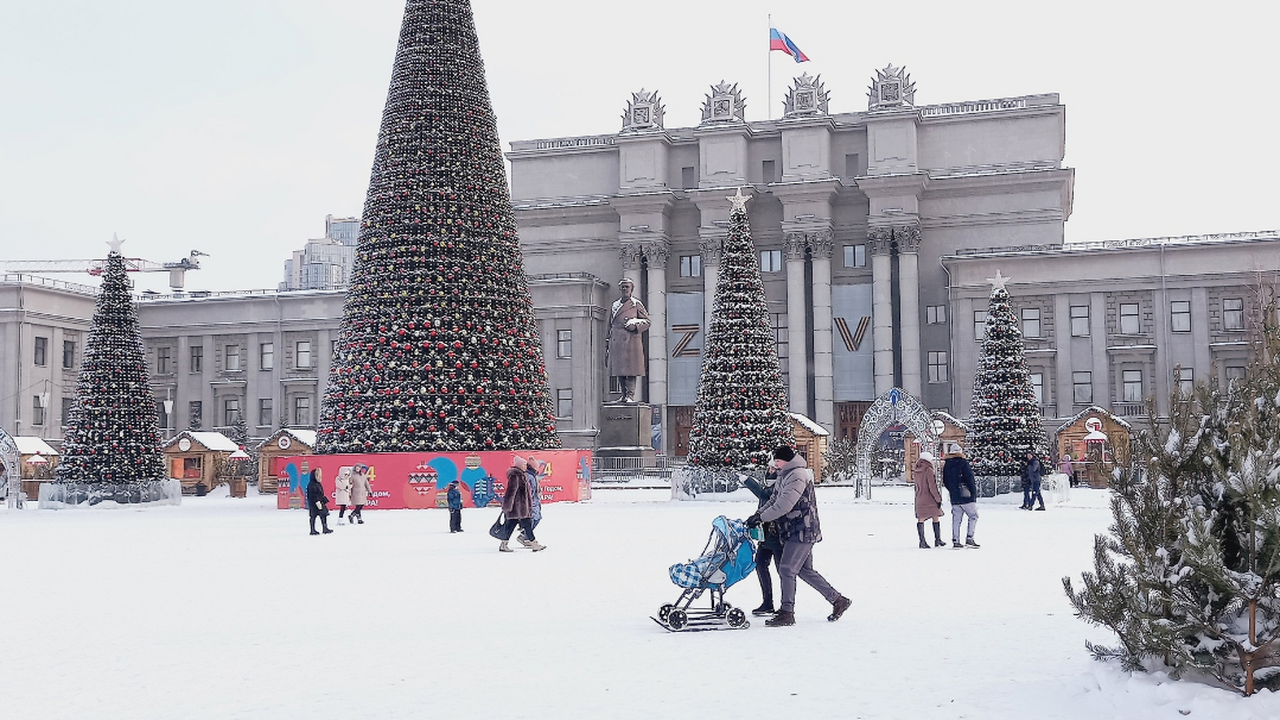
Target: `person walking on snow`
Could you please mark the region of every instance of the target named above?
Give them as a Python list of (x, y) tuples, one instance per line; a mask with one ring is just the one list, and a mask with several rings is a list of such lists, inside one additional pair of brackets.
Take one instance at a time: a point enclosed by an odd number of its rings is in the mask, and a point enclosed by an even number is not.
[(307, 505), (309, 513), (310, 535), (322, 534), (315, 529), (315, 520), (319, 517), (324, 535), (334, 532), (327, 527), (328, 506), (329, 500), (321, 483), (321, 472), (319, 468), (310, 472), (309, 482), (306, 488)]
[[(528, 546), (536, 552), (545, 549), (535, 538), (532, 523), (532, 500), (531, 487), (526, 474), (527, 463), (521, 456), (513, 456), (513, 465), (508, 469), (506, 487), (502, 502), (503, 512), (506, 517), (503, 536), (509, 538), (518, 524), (521, 529), (524, 537), (530, 541)], [(499, 548), (500, 552), (513, 552), (506, 540), (502, 540)]]
[(456, 480), (449, 483), (447, 493), (447, 498), (450, 520), (450, 533), (462, 532), (461, 521), (462, 498), (459, 489), (459, 484)]
[(834, 607), (827, 621), (836, 622), (852, 604), (851, 600), (839, 593), (812, 566), (812, 554), (814, 545), (822, 540), (812, 473), (807, 467), (805, 460), (789, 446), (780, 446), (773, 451), (774, 464), (778, 471), (778, 479), (768, 502), (747, 520), (748, 527), (759, 527), (763, 522), (778, 521), (782, 550), (779, 572), (781, 578), (782, 602), (779, 612), (764, 623), (768, 627), (795, 625), (794, 608), (797, 578), (801, 579), (820, 593)]
[(339, 509), (338, 524), (344, 524), (344, 514), (348, 506), (351, 505), (352, 471), (351, 467), (344, 467), (340, 469), (335, 481), (335, 489), (334, 502), (339, 505)]
[[(767, 522), (762, 525), (763, 539), (759, 541), (756, 551), (756, 570), (762, 593), (762, 604), (751, 613), (757, 616), (772, 615), (776, 612), (773, 601), (773, 591), (769, 565), (772, 560), (776, 570), (780, 573), (780, 561), (782, 550), (782, 543), (779, 537), (776, 522)], [(763, 486), (753, 478), (747, 477), (744, 484), (758, 499), (758, 508), (763, 508), (769, 500), (776, 485), (777, 471), (771, 465), (766, 473)]]
[[(964, 456), (963, 448), (957, 444), (952, 444), (950, 453), (944, 464), (943, 471), (943, 479), (952, 507), (952, 526), (953, 548), (980, 548), (979, 544), (975, 542), (974, 537), (978, 516), (976, 505), (977, 493), (976, 484), (970, 463)], [(963, 546), (959, 540), (959, 534), (963, 515), (968, 517), (967, 536)]]
[[(538, 478), (540, 474), (545, 468), (547, 464), (531, 457), (527, 460), (525, 475), (530, 487), (532, 503), (531, 508), (531, 526), (536, 529), (542, 518), (542, 510)], [(532, 543), (521, 530), (516, 540), (524, 547), (532, 547)]]
[(1024, 496), (1024, 502), (1021, 509), (1026, 510), (1033, 510), (1034, 501), (1039, 500), (1039, 506), (1034, 508), (1034, 510), (1045, 511), (1044, 501), (1041, 492), (1042, 481), (1041, 464), (1034, 452), (1029, 450), (1026, 455), (1021, 468)]
[(915, 509), (920, 549), (931, 549), (923, 530), (925, 521), (932, 521), (935, 547), (945, 546), (940, 534), (940, 519), (943, 515), (941, 494), (938, 488), (934, 463), (935, 457), (927, 451), (922, 453), (912, 469), (912, 482), (914, 487)]
[(366, 504), (371, 493), (371, 487), (368, 477), (369, 466), (357, 463), (353, 470), (351, 485), (351, 501), (354, 507), (349, 516), (349, 522), (363, 524), (362, 508)]

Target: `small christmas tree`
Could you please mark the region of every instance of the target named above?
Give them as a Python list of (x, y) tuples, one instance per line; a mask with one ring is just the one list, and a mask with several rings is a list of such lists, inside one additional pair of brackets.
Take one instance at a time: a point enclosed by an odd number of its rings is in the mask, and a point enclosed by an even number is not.
[(160, 437), (155, 400), (152, 394), (135, 305), (119, 248), (122, 241), (115, 241), (108, 256), (79, 375), (75, 397), (68, 417), (60, 460), (55, 472), (56, 482), (124, 486), (136, 486), (165, 479), (165, 467), (159, 447)]
[(758, 263), (751, 238), (746, 202), (739, 189), (732, 202), (729, 233), (724, 245), (711, 322), (705, 347), (687, 458), (692, 466), (713, 469), (746, 469), (767, 464), (775, 447), (794, 443), (774, 337)]
[(1034, 452), (1043, 464), (1047, 462), (1047, 442), (1040, 409), (1035, 397), (1025, 360), (1022, 335), (1010, 305), (1010, 297), (1004, 285), (1008, 280), (997, 271), (990, 297), (981, 355), (975, 376), (969, 423), (970, 429), (968, 453), (976, 476), (1018, 476), (1027, 451)]
[(334, 360), (318, 424), (317, 450), (321, 453), (535, 449), (559, 446), (544, 360), (518, 240), (502, 156), (470, 5), (466, 0), (409, 0), (406, 8), (364, 210), (360, 238)]

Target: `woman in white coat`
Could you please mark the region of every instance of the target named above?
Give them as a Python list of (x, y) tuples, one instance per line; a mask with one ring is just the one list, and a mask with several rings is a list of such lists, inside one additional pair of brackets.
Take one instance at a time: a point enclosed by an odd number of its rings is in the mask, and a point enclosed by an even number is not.
[(341, 467), (335, 481), (335, 492), (334, 494), (335, 502), (339, 507), (339, 515), (338, 524), (344, 524), (343, 517), (348, 505), (351, 505), (352, 473), (352, 467)]
[(349, 522), (363, 524), (362, 509), (368, 500), (371, 490), (368, 474), (369, 469), (367, 465), (358, 464), (353, 467), (351, 490), (351, 502), (353, 506)]

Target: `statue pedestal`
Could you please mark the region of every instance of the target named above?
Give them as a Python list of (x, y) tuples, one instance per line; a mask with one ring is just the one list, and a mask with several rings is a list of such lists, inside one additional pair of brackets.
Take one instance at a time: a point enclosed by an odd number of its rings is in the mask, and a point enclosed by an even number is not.
[(607, 403), (602, 406), (600, 427), (595, 454), (603, 467), (614, 468), (648, 467), (654, 465), (656, 453), (652, 446), (652, 408), (649, 404), (639, 403), (616, 404)]

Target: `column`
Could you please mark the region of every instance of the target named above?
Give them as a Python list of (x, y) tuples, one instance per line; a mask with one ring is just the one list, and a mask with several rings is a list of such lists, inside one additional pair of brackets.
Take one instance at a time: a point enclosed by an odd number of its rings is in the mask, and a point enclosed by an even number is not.
[(835, 432), (833, 365), (833, 318), (831, 284), (831, 260), (834, 244), (834, 237), (830, 230), (824, 230), (810, 237), (810, 244), (812, 265), (814, 329), (813, 333), (815, 388), (815, 399), (816, 403), (814, 420), (831, 432)]
[(812, 415), (808, 403), (808, 339), (806, 331), (806, 309), (805, 258), (807, 239), (803, 233), (787, 233), (785, 240), (786, 255), (788, 344), (789, 365), (788, 386), (789, 410), (807, 416)]
[[(621, 253), (623, 276), (632, 281), (635, 292), (638, 297), (642, 285), (640, 276), (642, 251), (640, 243), (630, 242), (624, 242), (621, 247)], [(616, 285), (618, 279), (610, 278), (609, 283)]]
[(899, 290), (901, 306), (901, 345), (904, 391), (918, 398), (922, 398), (922, 371), (920, 337), (920, 321), (918, 267), (918, 252), (921, 234), (918, 224), (895, 229), (894, 237), (898, 244), (899, 256)]
[(703, 343), (705, 348), (706, 339), (710, 332), (716, 286), (718, 281), (718, 272), (724, 238), (721, 236), (705, 237), (700, 243), (699, 247), (702, 258), (702, 268), (704, 283), (704, 302)]
[(892, 230), (888, 227), (874, 227), (869, 230), (868, 239), (872, 257), (873, 293), (873, 334), (875, 385), (877, 397), (893, 388), (894, 378), (894, 350), (893, 345), (891, 277), (892, 269), (891, 256)]
[(1071, 297), (1065, 293), (1054, 295), (1055, 331), (1054, 335), (1056, 347), (1054, 397), (1057, 418), (1068, 418), (1075, 414), (1072, 409), (1073, 397), (1072, 373), (1073, 369), (1072, 334), (1070, 313)]
[(666, 420), (668, 399), (667, 362), (666, 281), (666, 267), (670, 249), (669, 243), (664, 239), (644, 243), (643, 250), (648, 266), (648, 282), (646, 304), (651, 323), (649, 332), (648, 403), (661, 406), (662, 445), (661, 452), (665, 453), (670, 444)]

